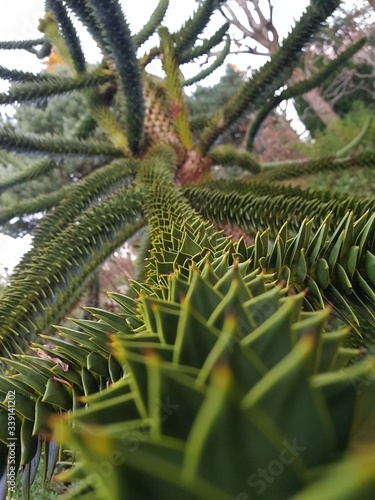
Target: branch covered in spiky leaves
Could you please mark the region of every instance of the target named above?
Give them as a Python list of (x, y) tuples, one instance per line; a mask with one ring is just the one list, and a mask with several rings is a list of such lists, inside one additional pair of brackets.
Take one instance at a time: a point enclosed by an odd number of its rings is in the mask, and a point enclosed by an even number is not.
[(74, 63), (74, 67), (77, 73), (84, 73), (86, 68), (85, 56), (82, 50), (80, 41), (76, 31), (63, 3), (62, 0), (46, 0), (46, 10), (52, 12), (58, 22), (63, 37), (68, 47)]
[[(284, 227), (274, 245), (275, 256), (267, 259), (268, 243), (267, 233), (258, 235), (254, 245), (247, 248), (243, 241), (234, 244), (201, 220), (184, 202), (172, 181), (173, 152), (164, 147), (151, 151), (140, 169), (139, 180), (145, 190), (146, 211), (150, 214), (153, 239), (148, 279), (145, 284), (133, 284), (140, 290), (137, 300), (118, 294), (110, 294), (122, 309), (120, 315), (93, 308), (88, 309), (101, 321), (75, 321), (81, 331), (61, 327), (59, 337), (45, 337), (56, 345), (54, 349), (36, 344), (41, 360), (26, 355), (7, 363), (19, 374), (16, 381), (0, 379), (0, 391), (6, 393), (15, 381), (21, 382), (29, 399), (28, 409), (35, 433), (45, 430), (40, 416), (72, 410), (55, 428), (57, 438), (80, 452), (81, 462), (64, 479), (76, 480), (84, 468), (86, 478), (115, 451), (127, 460), (111, 465), (116, 481), (85, 482), (83, 487), (93, 487), (98, 497), (121, 499), (124, 489), (135, 497), (145, 496), (144, 484), (151, 485), (157, 499), (172, 496), (230, 499), (246, 486), (250, 472), (259, 468), (259, 451), (266, 463), (286, 448), (291, 451), (296, 442), (304, 454), (305, 468), (291, 468), (284, 478), (282, 491), (287, 497), (300, 493), (325, 477), (325, 464), (339, 461), (343, 452), (351, 445), (350, 438), (371, 428), (375, 406), (373, 399), (375, 366), (372, 358), (347, 369), (347, 363), (361, 351), (342, 347), (349, 334), (347, 329), (325, 332), (324, 327), (329, 315), (329, 310), (306, 314), (301, 310), (306, 292), (286, 297), (287, 289), (275, 285), (273, 274), (259, 274), (258, 266), (272, 260), (282, 248), (290, 261), (300, 258), (307, 241), (311, 241), (311, 259), (319, 259), (320, 244), (326, 241), (326, 226), (310, 240), (311, 225), (303, 224), (296, 239), (286, 240)], [(349, 215), (335, 233), (338, 238), (343, 227), (351, 234), (368, 239), (368, 220), (355, 223)], [(227, 456), (228, 429), (232, 429), (230, 445), (235, 445), (236, 457)], [(33, 455), (27, 440), (31, 432), (21, 437), (23, 446)], [(271, 498), (280, 494), (280, 484), (269, 490)], [(30, 369), (38, 370), (38, 380), (29, 380)], [(335, 411), (338, 394), (345, 410)], [(102, 446), (92, 446), (94, 433)], [(128, 449), (138, 435), (137, 449)], [(112, 387), (101, 392), (109, 378)], [(18, 405), (16, 418), (24, 420)], [(166, 401), (169, 418), (163, 418)], [(335, 243), (332, 252), (338, 257)], [(78, 486), (77, 495), (84, 492)]]
[(58, 164), (55, 160), (51, 159), (45, 159), (40, 162), (33, 167), (20, 172), (6, 179), (0, 183), (0, 194), (6, 190), (23, 183), (27, 181), (34, 180), (46, 174), (50, 173), (53, 169), (57, 168)]
[(5, 127), (0, 130), (0, 147), (8, 151), (23, 152), (30, 152), (42, 154), (61, 155), (80, 155), (116, 157), (123, 156), (123, 152), (109, 144), (102, 141), (101, 142), (90, 139), (84, 141), (82, 140), (67, 139), (63, 137), (54, 137), (42, 136), (34, 134), (19, 134)]
[(55, 207), (64, 197), (71, 188), (69, 186), (65, 186), (54, 192), (49, 194), (42, 194), (40, 195), (9, 206), (4, 207), (0, 209), (0, 227), (16, 217), (23, 217), (47, 211)]
[[(86, 74), (77, 78), (46, 78), (35, 75), (35, 79), (31, 80), (31, 74), (29, 79), (29, 75), (25, 75), (28, 82), (9, 89), (8, 92), (0, 94), (0, 104), (11, 104), (17, 102), (31, 101), (40, 98), (44, 98), (69, 93), (75, 91), (82, 91), (90, 89), (111, 81), (113, 81), (113, 76), (109, 71), (101, 70), (90, 74)], [(23, 77), (22, 72), (19, 76), (20, 80)]]
[(236, 147), (229, 145), (221, 145), (211, 150), (208, 156), (212, 160), (213, 164), (218, 165), (225, 167), (229, 167), (236, 166), (253, 173), (259, 173), (261, 169), (260, 165), (253, 155), (247, 152), (238, 150)]
[(158, 27), (162, 22), (164, 18), (168, 8), (169, 4), (169, 0), (160, 0), (156, 8), (152, 14), (149, 20), (137, 34), (133, 36), (133, 41), (134, 45), (138, 48), (150, 38), (155, 32)]
[(336, 58), (328, 63), (311, 77), (295, 85), (290, 86), (279, 94), (271, 98), (260, 110), (250, 128), (248, 135), (246, 148), (252, 150), (254, 140), (262, 124), (271, 111), (277, 107), (282, 101), (302, 95), (318, 86), (329, 76), (343, 65), (357, 52), (363, 47), (368, 40), (364, 37), (349, 47)]
[(144, 117), (145, 111), (143, 96), (143, 88), (140, 68), (138, 62), (134, 45), (127, 22), (124, 17), (121, 7), (116, 0), (109, 0), (105, 2), (101, 0), (90, 0), (105, 37), (110, 45), (120, 79), (123, 91), (126, 101), (126, 115), (127, 133), (130, 149), (135, 153), (139, 152), (143, 134)]
[(44, 38), (40, 38), (38, 39), (23, 40), (15, 41), (0, 41), (0, 50), (18, 50), (23, 49), (29, 51), (35, 48), (36, 46), (44, 44), (45, 40)]
[(88, 1), (84, 0), (65, 0), (65, 2), (70, 9), (75, 13), (78, 18), (87, 29), (90, 34), (99, 46), (105, 55), (110, 55), (110, 47), (108, 43), (97, 19), (94, 14), (92, 7)]
[(177, 58), (185, 51), (195, 44), (197, 38), (205, 28), (210, 18), (214, 11), (224, 0), (204, 0), (193, 16), (186, 22), (178, 32), (173, 35), (176, 42), (176, 52)]
[(207, 54), (214, 47), (218, 45), (223, 41), (226, 34), (229, 28), (229, 24), (225, 23), (213, 36), (203, 41), (200, 45), (187, 49), (181, 54), (178, 57), (178, 63), (181, 64), (187, 63), (199, 57)]
[(200, 72), (196, 75), (184, 81), (184, 86), (188, 86), (194, 84), (210, 75), (213, 71), (221, 66), (229, 53), (230, 49), (231, 41), (228, 35), (225, 45), (223, 49), (216, 58), (212, 64)]
[(375, 151), (370, 149), (345, 158), (339, 158), (335, 156), (327, 156), (314, 159), (274, 162), (261, 165), (261, 174), (257, 179), (264, 181), (279, 181), (304, 175), (315, 174), (318, 172), (347, 170), (353, 168), (372, 168), (375, 162)]
[[(16, 274), (11, 278), (0, 306), (1, 350), (3, 354), (19, 351), (24, 345), (52, 323), (62, 320), (79, 298), (85, 286), (85, 281), (97, 267), (136, 231), (144, 224), (142, 216), (141, 196), (130, 191), (120, 190), (102, 204), (95, 206), (78, 217), (45, 246), (43, 254), (39, 254), (38, 258), (29, 262), (22, 269), (22, 261)], [(30, 280), (30, 276), (37, 276), (37, 282)], [(23, 292), (19, 294), (20, 286)]]
[(246, 111), (253, 111), (261, 106), (289, 77), (298, 59), (305, 44), (309, 42), (321, 25), (339, 4), (339, 0), (330, 1), (316, 0), (310, 4), (292, 31), (284, 41), (282, 46), (277, 53), (273, 56), (272, 61), (267, 62), (259, 71), (255, 73), (249, 82), (244, 83), (238, 92), (211, 120), (202, 132), (198, 146), (201, 153), (205, 155), (216, 139)]
[(61, 78), (56, 75), (51, 74), (47, 73), (41, 73), (37, 74), (30, 72), (26, 72), (19, 70), (10, 69), (0, 66), (0, 78), (14, 82), (20, 82), (24, 83), (27, 82), (31, 82), (40, 83), (48, 81), (55, 82), (55, 83)]
[(194, 208), (200, 212), (202, 216), (219, 224), (237, 225), (251, 233), (265, 227), (270, 227), (272, 233), (276, 234), (281, 225), (287, 220), (290, 229), (297, 232), (300, 226), (300, 221), (307, 217), (314, 217), (315, 225), (319, 226), (331, 211), (334, 215), (337, 222), (345, 215), (348, 210), (352, 210), (358, 217), (375, 210), (375, 201), (371, 198), (365, 199), (338, 193), (333, 197), (331, 191), (316, 190), (308, 189), (303, 190), (298, 187), (284, 186), (276, 186), (267, 182), (249, 181), (251, 182), (222, 180), (196, 186), (186, 186), (183, 192)]
[[(184, 192), (190, 202), (204, 217), (222, 223), (236, 224), (252, 231), (268, 225), (280, 224), (286, 217), (283, 205), (289, 205), (288, 211), (294, 236), (288, 240), (286, 223), (278, 234), (272, 249), (268, 249), (268, 232), (263, 234), (264, 241), (259, 245), (255, 244), (254, 260), (267, 272), (277, 271), (279, 279), (283, 277), (300, 291), (308, 287), (311, 293), (308, 297), (312, 307), (317, 304), (323, 305), (328, 302), (333, 304), (338, 313), (355, 328), (359, 325), (361, 316), (375, 326), (375, 316), (372, 311), (375, 303), (375, 216), (373, 212), (373, 200), (368, 200), (372, 207), (372, 216), (367, 211), (355, 223), (352, 211), (343, 217), (336, 213), (325, 218), (315, 234), (312, 233), (313, 219), (298, 226), (295, 216), (300, 220), (303, 213), (311, 217), (317, 208), (320, 221), (322, 213), (328, 213), (330, 203), (322, 204), (318, 197), (305, 202), (306, 209), (301, 208), (303, 198), (291, 197), (287, 198), (282, 194), (271, 198), (269, 193), (258, 197), (250, 191), (247, 195), (239, 195), (234, 191), (226, 193), (222, 191), (187, 187)], [(332, 218), (334, 222), (334, 229), (330, 226)], [(363, 213), (361, 204), (358, 216)], [(258, 234), (258, 243), (262, 240)]]
[(53, 238), (68, 225), (87, 208), (93, 203), (106, 198), (115, 190), (130, 185), (133, 181), (138, 164), (134, 161), (119, 159), (94, 171), (81, 181), (70, 187), (69, 191), (53, 212), (44, 218), (34, 232), (34, 244), (41, 247), (51, 238)]
[(184, 99), (182, 87), (182, 77), (176, 58), (172, 39), (167, 28), (161, 27), (159, 30), (159, 34), (161, 38), (161, 48), (163, 55), (163, 68), (166, 74), (166, 83), (171, 115), (177, 131), (182, 143), (187, 149), (191, 149), (193, 144), (192, 134), (191, 134), (187, 112), (187, 108)]

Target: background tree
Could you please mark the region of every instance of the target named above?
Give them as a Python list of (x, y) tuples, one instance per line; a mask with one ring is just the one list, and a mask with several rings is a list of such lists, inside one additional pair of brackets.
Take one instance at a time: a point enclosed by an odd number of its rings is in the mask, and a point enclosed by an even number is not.
[[(271, 56), (280, 48), (280, 36), (273, 20), (273, 6), (270, 0), (266, 7), (262, 8), (258, 0), (251, 1), (241, 0), (235, 0), (224, 3), (219, 10), (226, 20), (230, 23), (234, 30), (235, 35), (235, 44), (234, 53), (248, 53), (254, 55), (267, 56)], [(317, 88), (315, 88), (304, 94), (304, 98), (309, 105), (319, 117), (322, 122), (326, 125), (334, 123), (338, 118), (330, 103), (325, 100)], [(289, 84), (296, 84), (306, 79), (306, 74), (301, 66), (294, 67), (294, 69), (289, 80)]]
[[(367, 47), (356, 55), (356, 61), (365, 61), (346, 69), (339, 68), (327, 81), (325, 87), (315, 87), (297, 98), (298, 102), (297, 110), (301, 113), (307, 108), (313, 113), (321, 127), (330, 125), (339, 120), (340, 114), (338, 101), (349, 93), (357, 92), (356, 97), (370, 100), (373, 87), (373, 83), (370, 76), (373, 72), (374, 62), (371, 58), (371, 49)], [(236, 54), (247, 53), (260, 56), (270, 56), (279, 48), (280, 38), (277, 27), (274, 22), (272, 2), (262, 3), (257, 1), (233, 0), (222, 5), (219, 10), (231, 26), (234, 34), (234, 43), (231, 51)], [(372, 32), (370, 17), (371, 6), (366, 4), (354, 8), (349, 12), (341, 8), (334, 16), (331, 22), (323, 28), (311, 44), (307, 46), (299, 65), (295, 68), (289, 81), (289, 85), (294, 85), (305, 80), (319, 68), (318, 59), (320, 54), (321, 60), (331, 57), (333, 47), (333, 52), (336, 56), (349, 44), (355, 42), (362, 36)], [(309, 120), (305, 120), (305, 124), (311, 132), (317, 129)], [(343, 100), (341, 109), (347, 108), (348, 103)]]
[[(374, 105), (375, 89), (374, 85), (375, 65), (373, 46), (369, 45), (362, 48), (345, 66), (334, 71), (320, 86), (320, 91), (327, 101), (331, 103), (336, 113), (342, 118), (351, 111), (358, 101), (373, 111)], [(356, 42), (363, 36), (371, 36), (375, 28), (371, 6), (367, 3), (359, 6), (353, 6), (351, 10), (339, 9), (332, 18), (331, 22), (317, 35), (311, 48), (307, 51), (303, 61), (306, 74), (310, 75), (328, 60), (338, 55), (349, 45)], [(296, 97), (297, 109), (301, 118), (311, 133), (324, 129), (324, 124), (312, 109), (301, 97)]]

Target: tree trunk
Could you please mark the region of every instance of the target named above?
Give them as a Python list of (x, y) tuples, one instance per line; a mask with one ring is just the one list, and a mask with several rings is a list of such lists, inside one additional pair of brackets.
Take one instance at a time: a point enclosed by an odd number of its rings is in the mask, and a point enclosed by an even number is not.
[[(334, 123), (339, 120), (339, 116), (337, 114), (334, 110), (332, 105), (327, 101), (323, 98), (318, 88), (316, 88), (303, 95), (303, 98), (309, 105), (325, 125), (328, 126)], [(297, 67), (293, 72), (292, 76), (290, 80), (294, 85), (306, 79), (306, 76), (302, 68)]]

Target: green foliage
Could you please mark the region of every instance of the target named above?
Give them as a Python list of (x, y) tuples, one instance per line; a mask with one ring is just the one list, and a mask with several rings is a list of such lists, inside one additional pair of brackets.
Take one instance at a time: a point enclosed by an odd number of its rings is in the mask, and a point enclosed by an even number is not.
[[(42, 28), (49, 43), (54, 44), (72, 75), (45, 76), (2, 70), (3, 77), (15, 82), (3, 102), (32, 100), (26, 111), (22, 103), (14, 124), (6, 124), (0, 132), (1, 164), (10, 175), (1, 177), (2, 200), (10, 199), (34, 182), (37, 196), (1, 206), (0, 223), (7, 228), (16, 216), (20, 226), (43, 215), (33, 233), (33, 246), (17, 267), (0, 295), (0, 344), (2, 371), (0, 378), (0, 500), (6, 496), (7, 420), (15, 391), (15, 459), (22, 476), (22, 495), (27, 499), (39, 463), (43, 463), (42, 485), (49, 482), (67, 447), (75, 465), (59, 477), (73, 485), (69, 498), (237, 498), (260, 489), (261, 498), (342, 498), (343, 486), (355, 498), (371, 498), (375, 490), (373, 464), (360, 456), (369, 457), (375, 444), (363, 445), (374, 432), (375, 400), (374, 330), (375, 280), (375, 226), (374, 199), (282, 186), (274, 182), (311, 172), (348, 170), (353, 166), (374, 166), (374, 150), (356, 148), (370, 131), (350, 135), (350, 149), (337, 145), (317, 158), (298, 163), (262, 165), (249, 153), (230, 146), (218, 146), (217, 140), (246, 114), (271, 101), (290, 74), (304, 48), (339, 2), (313, 0), (275, 57), (239, 88), (227, 102), (200, 110), (211, 114), (197, 140), (192, 137), (179, 65), (202, 55), (224, 39), (224, 27), (207, 40), (196, 43), (220, 1), (205, 0), (177, 34), (159, 27), (160, 44), (138, 60), (137, 49), (158, 27), (169, 3), (162, 0), (139, 34), (132, 34), (117, 0), (49, 0)], [(50, 326), (63, 320), (95, 277), (99, 266), (123, 243), (146, 232), (138, 265), (138, 278), (128, 296), (110, 293), (120, 312), (87, 307), (95, 319), (74, 319), (51, 336)], [(71, 19), (74, 15), (84, 24), (102, 51), (103, 60), (98, 69), (87, 68)], [(247, 181), (203, 182), (214, 163), (251, 171)], [(233, 241), (215, 228), (215, 223), (245, 228), (253, 237), (253, 242)], [(148, 73), (147, 64), (160, 56), (165, 74), (163, 80)], [(42, 174), (63, 174), (60, 182), (43, 185)], [(265, 467), (279, 477), (267, 484), (261, 474)], [(333, 480), (344, 472), (346, 481), (336, 490)], [(226, 83), (242, 79), (228, 71)], [(62, 177), (69, 171), (70, 183)]]
[[(365, 107), (363, 103), (358, 101), (353, 104), (352, 111), (344, 116), (341, 120), (332, 125), (325, 130), (315, 134), (313, 143), (306, 144), (302, 144), (298, 146), (306, 156), (312, 158), (332, 154), (332, 151), (337, 151), (348, 145), (355, 136), (359, 135), (373, 115), (372, 110)], [(375, 124), (370, 122), (370, 128), (366, 132), (366, 136), (362, 138), (360, 145), (360, 149), (374, 148), (375, 140)]]
[(195, 43), (198, 37), (206, 27), (212, 14), (217, 7), (219, 7), (223, 0), (204, 0), (196, 12), (183, 26), (175, 36), (176, 40), (176, 52), (178, 55), (191, 48)]
[[(315, 158), (322, 155), (331, 155), (333, 150), (338, 155), (344, 153), (364, 158), (374, 146), (375, 130), (371, 110), (364, 107), (362, 102), (353, 103), (353, 110), (339, 121), (321, 132), (317, 132), (313, 142), (298, 144), (297, 148), (313, 161), (316, 166)], [(356, 162), (349, 164), (346, 159), (341, 165), (345, 168), (331, 171), (327, 170), (320, 171), (319, 167), (311, 168), (309, 173), (301, 171), (304, 175), (301, 180), (304, 185), (308, 185), (313, 189), (338, 191), (345, 195), (350, 196), (354, 194), (369, 198), (375, 195), (375, 184), (372, 165), (372, 161), (356, 164)]]
[(233, 146), (227, 145), (225, 146), (219, 146), (215, 148), (210, 152), (209, 157), (215, 165), (220, 165), (226, 167), (236, 166), (254, 173), (260, 173), (260, 166), (254, 157), (249, 152), (240, 151)]
[(12, 41), (1, 41), (0, 44), (0, 49), (3, 50), (18, 50), (22, 49), (31, 51), (34, 47), (39, 45), (43, 45), (44, 41), (45, 41), (43, 37), (39, 39), (28, 40)]
[[(261, 465), (266, 467), (275, 457), (293, 453), (295, 466), (283, 469), (282, 483), (265, 488), (263, 498), (304, 494), (304, 487), (312, 489), (331, 474), (331, 463), (343, 468), (350, 437), (361, 440), (361, 433), (372, 430), (375, 410), (374, 391), (374, 363), (369, 359), (343, 370), (359, 350), (342, 347), (350, 332), (346, 329), (322, 333), (330, 311), (307, 313), (301, 309), (307, 293), (288, 294), (288, 288), (278, 285), (273, 273), (266, 270), (270, 261), (262, 255), (268, 250), (267, 233), (259, 235), (254, 245), (247, 247), (242, 240), (234, 244), (197, 216), (174, 185), (172, 177), (173, 151), (160, 146), (150, 152), (140, 168), (139, 181), (144, 187), (146, 212), (151, 226), (152, 249), (145, 283), (133, 283), (138, 292), (136, 300), (117, 294), (110, 295), (121, 307), (121, 314), (88, 308), (99, 321), (74, 320), (81, 330), (60, 327), (59, 338), (43, 337), (55, 344), (53, 349), (34, 343), (41, 359), (23, 355), (6, 363), (20, 374), (0, 379), (0, 392), (21, 383), (28, 396), (28, 405), (17, 409), (23, 447), (20, 463), (28, 463), (34, 455), (30, 430), (22, 432), (26, 417), (34, 421), (34, 432), (41, 432), (47, 415), (72, 410), (55, 428), (55, 436), (80, 451), (80, 464), (62, 477), (73, 481), (82, 480), (70, 496), (78, 499), (85, 492), (96, 498), (122, 498), (124, 491), (134, 496), (145, 495), (150, 486), (156, 499), (175, 494), (180, 498), (232, 498), (248, 488), (248, 481)], [(339, 236), (344, 226), (346, 234), (361, 235), (366, 242), (372, 230), (365, 218), (353, 225), (353, 217), (347, 217), (336, 230), (333, 239), (326, 240), (329, 231), (326, 223), (307, 246), (311, 225), (303, 224), (296, 239), (285, 240), (285, 227), (279, 234), (271, 262), (282, 248), (290, 255), (288, 262), (299, 261), (301, 249), (308, 246), (313, 249), (310, 257), (320, 262), (321, 242), (337, 257), (351, 244)], [(360, 491), (373, 492), (373, 477), (367, 472)], [(110, 468), (111, 482), (103, 480)], [(354, 488), (356, 477), (352, 476), (349, 488)], [(108, 377), (112, 387), (104, 389)], [(106, 471), (100, 464), (109, 462)], [(294, 268), (300, 273), (303, 266)]]
[(268, 101), (259, 112), (250, 129), (247, 140), (247, 149), (251, 150), (252, 148), (254, 139), (260, 127), (264, 120), (269, 114), (271, 110), (276, 108), (282, 101), (299, 96), (318, 86), (329, 76), (339, 68), (340, 68), (357, 52), (363, 47), (368, 40), (364, 37), (341, 53), (339, 56), (328, 63), (319, 71), (310, 78), (286, 89), (279, 94)]
[(222, 65), (230, 50), (231, 41), (229, 37), (227, 37), (225, 45), (223, 49), (215, 60), (211, 65), (200, 72), (195, 76), (185, 80), (184, 82), (184, 86), (188, 86), (193, 84), (205, 78), (209, 75), (216, 69)]
[[(338, 8), (330, 20), (317, 35), (314, 42), (313, 52), (310, 51), (306, 60), (308, 63), (306, 69), (308, 73), (312, 64), (315, 68), (320, 69), (332, 55), (342, 53), (348, 45), (357, 41), (359, 36), (368, 36), (368, 44), (358, 53), (356, 57), (346, 62), (345, 67), (331, 72), (320, 86), (321, 94), (332, 103), (335, 113), (343, 118), (354, 109), (356, 101), (361, 101), (365, 107), (373, 109), (374, 80), (373, 75), (373, 51), (374, 42), (373, 33), (374, 29), (373, 8), (370, 2), (363, 2), (343, 6)], [(313, 110), (309, 108), (303, 97), (297, 97), (295, 101), (298, 113), (313, 137), (319, 131), (324, 130), (325, 126)]]
[[(10, 104), (16, 102), (31, 101), (40, 98), (44, 98), (62, 93), (68, 93), (76, 90), (87, 89), (91, 87), (96, 87), (111, 80), (111, 75), (107, 73), (104, 72), (100, 73), (86, 75), (80, 78), (69, 79), (55, 78), (48, 79), (41, 77), (42, 82), (38, 82), (38, 78), (36, 78), (28, 84), (24, 83), (21, 87), (14, 87), (4, 94), (0, 94), (0, 104)], [(25, 74), (21, 73), (18, 78), (21, 80), (25, 78)]]
[(151, 16), (149, 20), (140, 31), (140, 32), (133, 36), (133, 42), (136, 47), (139, 47), (148, 40), (149, 37), (153, 35), (157, 28), (161, 23), (165, 15), (169, 5), (169, 0), (160, 0), (155, 10)]
[(163, 54), (163, 68), (166, 74), (166, 88), (171, 100), (172, 113), (176, 125), (176, 129), (182, 143), (187, 149), (191, 149), (193, 144), (192, 139), (182, 88), (182, 76), (177, 61), (174, 49), (172, 38), (166, 27), (159, 28), (159, 33), (161, 40), (161, 50)]
[(50, 10), (55, 17), (60, 27), (61, 33), (67, 45), (74, 64), (74, 67), (77, 73), (84, 73), (86, 64), (85, 59), (78, 36), (72, 22), (69, 17), (66, 8), (60, 0), (46, 0), (45, 8), (48, 13)]
[(274, 56), (271, 61), (266, 63), (259, 71), (254, 74), (252, 79), (243, 84), (238, 94), (231, 98), (225, 106), (211, 120), (202, 132), (198, 147), (200, 153), (205, 154), (217, 138), (241, 116), (245, 111), (255, 111), (285, 82), (290, 75), (304, 46), (311, 38), (320, 25), (334, 10), (338, 5), (339, 1), (325, 2), (317, 0), (311, 3), (295, 26), (293, 30), (284, 41), (282, 46)]
[(92, 0), (91, 3), (104, 36), (108, 42), (113, 56), (116, 62), (117, 69), (126, 102), (126, 106), (127, 110), (126, 114), (128, 139), (131, 150), (135, 153), (139, 152), (143, 132), (144, 110), (143, 91), (141, 74), (129, 28), (126, 22), (121, 9), (117, 1), (111, 0), (104, 3), (100, 0)]

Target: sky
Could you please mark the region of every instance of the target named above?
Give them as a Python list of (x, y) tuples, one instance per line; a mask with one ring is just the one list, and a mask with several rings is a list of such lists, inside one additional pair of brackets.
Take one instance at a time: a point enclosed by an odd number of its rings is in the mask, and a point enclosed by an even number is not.
[[(34, 38), (38, 38), (42, 35), (38, 30), (39, 19), (43, 16), (44, 0), (12, 0), (6, 3), (7, 7), (1, 10), (0, 23), (0, 40), (20, 40)], [(295, 19), (299, 18), (309, 1), (305, 0), (274, 0), (274, 23), (282, 37), (287, 34)], [(0, 276), (6, 266), (10, 271), (29, 246), (31, 241), (30, 237), (15, 240), (0, 234)], [(157, 0), (139, 0), (135, 1), (122, 1), (124, 11), (132, 31), (136, 32), (143, 26), (158, 3)], [(24, 51), (10, 51), (0, 50), (0, 65), (11, 68), (37, 72), (43, 68), (42, 63), (34, 56)], [(197, 7), (196, 0), (170, 0), (170, 5), (163, 24), (174, 30), (178, 29)], [(226, 60), (243, 69), (249, 65), (249, 57), (253, 57), (250, 63), (255, 68), (261, 63), (258, 56), (231, 56)], [(87, 34), (82, 33), (84, 49), (89, 62), (96, 62), (99, 56), (94, 43)], [(224, 70), (219, 68), (210, 79), (206, 79), (202, 84), (211, 85), (217, 82)], [(214, 31), (222, 24), (221, 15), (212, 21), (211, 29)], [(0, 92), (7, 90), (7, 83), (0, 80)], [(188, 77), (195, 73), (195, 69), (192, 67), (184, 73)], [(7, 112), (7, 110), (0, 106), (0, 112)], [(267, 2), (264, 0), (260, 0), (260, 4)], [(6, 0), (1, 0), (4, 5)]]

